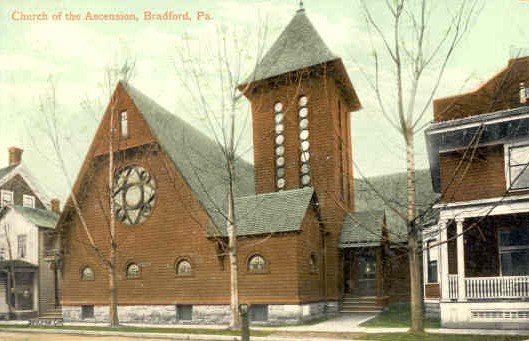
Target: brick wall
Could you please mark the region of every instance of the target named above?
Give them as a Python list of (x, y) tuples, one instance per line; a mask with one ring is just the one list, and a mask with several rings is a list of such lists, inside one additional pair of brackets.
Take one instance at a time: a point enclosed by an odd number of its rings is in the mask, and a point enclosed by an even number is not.
[(324, 73), (315, 73), (308, 77), (301, 78), (293, 76), (287, 82), (274, 84), (269, 83), (255, 88), (248, 97), (251, 102), (253, 119), (253, 135), (256, 190), (259, 193), (276, 191), (275, 158), (274, 103), (279, 102), (283, 103), (285, 116), (285, 129), (286, 189), (299, 188), (300, 146), (297, 108), (299, 96), (308, 96), (311, 184), (315, 189), (320, 205), (320, 209), (324, 227), (328, 231), (326, 253), (326, 284), (329, 297), (336, 299), (340, 296), (340, 290), (342, 279), (342, 266), (338, 248), (341, 227), (345, 214), (353, 210), (353, 190), (352, 149), (350, 131), (350, 108), (332, 75)]
[[(118, 289), (119, 305), (154, 304), (228, 304), (230, 288), (228, 258), (223, 260), (218, 255), (217, 241), (207, 238), (206, 229), (209, 220), (206, 213), (165, 153), (150, 145), (146, 148), (135, 148), (117, 154), (116, 167), (132, 164), (142, 165), (154, 178), (157, 186), (156, 203), (151, 216), (141, 224), (133, 226), (117, 223), (118, 255), (117, 259)], [(302, 276), (308, 263), (307, 254), (316, 250), (320, 242), (316, 217), (314, 211), (305, 217), (302, 231), (280, 235), (240, 238), (239, 245), (239, 281), (241, 302), (252, 303), (284, 304), (318, 300), (321, 296), (317, 275)], [(73, 211), (70, 203), (61, 221), (62, 240), (65, 257), (63, 272), (62, 299), (64, 305), (103, 304), (108, 303), (108, 272), (90, 246), (77, 216)], [(80, 192), (81, 210), (88, 226), (104, 256), (108, 255), (108, 197), (105, 193), (108, 179), (108, 161), (103, 154), (105, 144), (101, 147), (97, 145), (97, 139), (105, 134), (99, 131), (78, 179), (76, 187)], [(141, 116), (123, 93), (119, 98), (123, 98), (129, 117), (131, 136), (150, 136)], [(263, 273), (251, 273), (247, 271), (247, 261), (253, 254), (261, 254), (267, 261), (267, 270)], [(191, 262), (193, 269), (191, 276), (178, 276), (175, 272), (176, 261), (184, 257)], [(136, 279), (126, 279), (125, 268), (131, 261), (141, 265), (141, 276)], [(80, 280), (81, 269), (89, 265), (95, 271), (95, 278), (92, 282)], [(136, 143), (153, 143), (152, 137)], [(108, 121), (108, 111), (102, 122)]]

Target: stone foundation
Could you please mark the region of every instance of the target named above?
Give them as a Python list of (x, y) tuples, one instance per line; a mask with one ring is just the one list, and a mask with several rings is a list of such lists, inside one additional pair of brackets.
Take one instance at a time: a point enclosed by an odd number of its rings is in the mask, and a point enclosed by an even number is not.
[(434, 301), (430, 302), (424, 302), (425, 312), (425, 317), (432, 319), (440, 319), (440, 305), (438, 301), (434, 302)]
[[(118, 306), (118, 314), (120, 322), (127, 323), (166, 324), (228, 324), (230, 321), (230, 309), (228, 305), (193, 305), (192, 310), (192, 320), (178, 321), (177, 305), (135, 305), (133, 306)], [(336, 315), (338, 312), (338, 302), (318, 302), (309, 304), (293, 305), (268, 305), (267, 310), (268, 317), (267, 321), (251, 322), (255, 325), (270, 325), (299, 324), (313, 320)], [(62, 309), (63, 318), (65, 322), (96, 322), (105, 323), (109, 321), (108, 306), (94, 306), (94, 314), (93, 318), (82, 318), (82, 306), (63, 306)]]

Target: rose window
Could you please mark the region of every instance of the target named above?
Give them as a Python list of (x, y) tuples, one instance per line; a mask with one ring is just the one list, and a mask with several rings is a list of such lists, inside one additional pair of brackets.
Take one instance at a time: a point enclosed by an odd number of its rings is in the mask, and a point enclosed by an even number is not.
[(133, 225), (141, 223), (151, 214), (155, 204), (155, 197), (156, 187), (154, 178), (143, 168), (138, 166), (127, 166), (120, 171), (115, 177), (114, 192), (113, 197), (115, 208), (115, 216), (118, 221), (129, 225)]

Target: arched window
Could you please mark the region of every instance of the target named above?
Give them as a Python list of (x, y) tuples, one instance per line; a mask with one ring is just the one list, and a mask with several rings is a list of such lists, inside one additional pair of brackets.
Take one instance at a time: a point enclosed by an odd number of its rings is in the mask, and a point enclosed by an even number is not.
[(299, 98), (298, 107), (299, 132), (300, 146), (300, 180), (302, 187), (310, 186), (311, 181), (310, 174), (310, 153), (309, 149), (310, 145), (309, 139), (309, 135), (308, 104), (308, 97), (304, 95)]
[(87, 266), (86, 266), (82, 269), (81, 274), (81, 280), (85, 281), (89, 281), (94, 280), (94, 272), (91, 267)]
[(318, 264), (316, 255), (313, 252), (310, 256), (310, 261), (309, 259), (310, 267), (310, 271), (313, 272), (317, 272), (318, 270)]
[(126, 271), (126, 277), (130, 279), (131, 278), (138, 278), (140, 275), (141, 270), (138, 264), (134, 263), (131, 263), (127, 266)]
[(285, 179), (285, 171), (284, 144), (285, 140), (284, 133), (284, 118), (283, 105), (280, 101), (274, 104), (275, 137), (275, 142), (276, 164), (276, 188), (279, 190), (283, 190), (286, 184)]
[(192, 271), (192, 267), (190, 262), (186, 259), (181, 259), (183, 260), (178, 261), (176, 267), (176, 271), (177, 275), (190, 275)]
[(265, 270), (266, 268), (266, 263), (265, 258), (259, 255), (254, 255), (249, 259), (248, 264), (248, 270), (252, 272), (260, 272)]

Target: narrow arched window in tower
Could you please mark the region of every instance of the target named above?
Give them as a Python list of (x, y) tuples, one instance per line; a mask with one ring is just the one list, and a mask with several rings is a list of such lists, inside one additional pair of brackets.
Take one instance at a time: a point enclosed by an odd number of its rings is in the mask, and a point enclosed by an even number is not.
[(276, 102), (274, 106), (275, 135), (275, 159), (276, 181), (276, 188), (279, 190), (283, 190), (286, 184), (285, 177), (285, 151), (284, 144), (285, 140), (284, 135), (284, 119), (283, 104), (280, 102)]
[(298, 107), (299, 128), (300, 134), (299, 133), (300, 141), (300, 178), (301, 186), (304, 187), (310, 186), (311, 181), (310, 174), (310, 151), (309, 134), (308, 105), (308, 97), (303, 95), (299, 98)]

